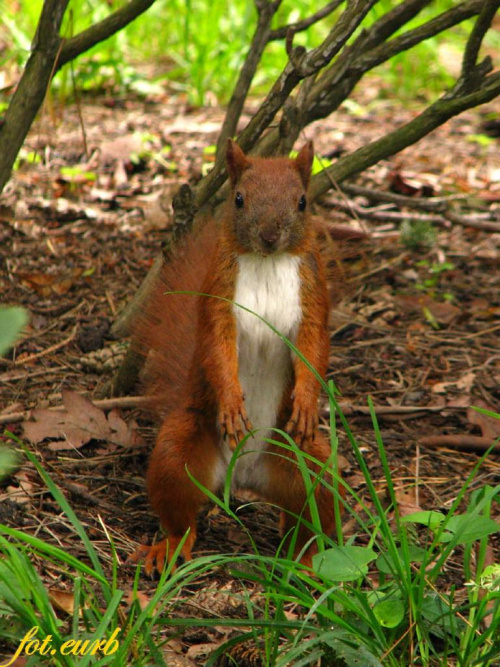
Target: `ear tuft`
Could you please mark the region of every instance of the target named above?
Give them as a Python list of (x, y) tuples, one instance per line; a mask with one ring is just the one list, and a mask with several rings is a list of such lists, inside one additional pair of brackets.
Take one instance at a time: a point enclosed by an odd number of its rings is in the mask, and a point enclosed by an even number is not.
[(244, 171), (249, 168), (251, 164), (240, 147), (232, 139), (228, 139), (226, 151), (226, 161), (228, 173), (231, 185), (234, 189), (235, 184), (239, 181)]
[(314, 146), (312, 141), (308, 141), (300, 150), (295, 160), (295, 166), (299, 173), (305, 189), (307, 189), (309, 183), (314, 156)]

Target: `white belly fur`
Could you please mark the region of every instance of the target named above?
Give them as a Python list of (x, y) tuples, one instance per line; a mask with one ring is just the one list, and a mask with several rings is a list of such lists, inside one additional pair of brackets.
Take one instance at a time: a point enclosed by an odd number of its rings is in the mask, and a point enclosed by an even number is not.
[(261, 438), (272, 437), (271, 428), (275, 426), (284, 390), (292, 375), (292, 355), (284, 341), (253, 313), (257, 313), (294, 343), (302, 315), (300, 292), (299, 258), (286, 253), (279, 255), (264, 257), (252, 254), (241, 255), (238, 260), (239, 266), (234, 301), (254, 312), (250, 313), (234, 304), (233, 311), (236, 319), (239, 372), (239, 379), (245, 398), (245, 407), (250, 420), (256, 429), (261, 429), (257, 435), (247, 441), (244, 451), (238, 460), (233, 473), (232, 486), (236, 488), (249, 488), (258, 491), (261, 484), (266, 484), (265, 473), (260, 459), (261, 451), (266, 444)]

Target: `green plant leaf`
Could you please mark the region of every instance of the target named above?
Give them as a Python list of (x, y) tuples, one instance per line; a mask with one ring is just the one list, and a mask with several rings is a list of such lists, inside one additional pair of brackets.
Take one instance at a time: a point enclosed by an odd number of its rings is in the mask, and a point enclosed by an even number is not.
[(401, 522), (406, 523), (417, 523), (422, 524), (428, 527), (432, 530), (436, 530), (445, 519), (445, 517), (442, 513), (434, 511), (420, 511), (400, 518)]
[(392, 628), (396, 627), (403, 621), (405, 614), (405, 605), (400, 599), (386, 599), (375, 605), (373, 609), (374, 614), (378, 621), (383, 627)]
[(500, 524), (492, 519), (482, 516), (467, 514), (465, 515), (458, 515), (451, 518), (446, 525), (446, 530), (440, 537), (441, 542), (448, 542), (455, 540), (457, 544), (468, 544), (486, 537), (491, 534), (500, 532)]
[(460, 617), (455, 614), (452, 601), (446, 596), (442, 594), (439, 596), (432, 594), (424, 597), (422, 606), (420, 612), (423, 618), (428, 623), (430, 632), (438, 637), (445, 638), (449, 636), (459, 637), (461, 632), (466, 628), (465, 622)]
[[(377, 557), (376, 565), (380, 572), (384, 574), (394, 574), (396, 567), (389, 552), (384, 552)], [(412, 545), (408, 545), (408, 551), (410, 562), (422, 562), (424, 559), (426, 554), (426, 550), (420, 547)], [(401, 548), (397, 548), (397, 555), (402, 563), (404, 562), (405, 558)]]
[(28, 321), (27, 311), (25, 309), (18, 307), (8, 307), (0, 306), (0, 355), (3, 355), (13, 344)]
[(9, 476), (13, 472), (17, 465), (19, 461), (19, 457), (15, 451), (11, 448), (7, 446), (0, 445), (0, 481), (5, 477)]
[[(353, 638), (353, 644), (345, 642), (340, 639), (335, 638), (328, 641), (323, 640), (322, 643), (324, 645), (323, 658), (320, 665), (340, 665), (347, 667), (382, 667), (382, 664), (374, 654), (367, 649), (363, 644), (355, 645), (355, 638)], [(325, 650), (328, 646), (331, 650)]]
[(376, 553), (371, 549), (363, 547), (351, 546), (337, 546), (315, 555), (313, 558), (313, 567), (316, 573), (325, 579), (332, 581), (353, 581), (365, 576), (368, 571), (368, 564), (377, 558)]

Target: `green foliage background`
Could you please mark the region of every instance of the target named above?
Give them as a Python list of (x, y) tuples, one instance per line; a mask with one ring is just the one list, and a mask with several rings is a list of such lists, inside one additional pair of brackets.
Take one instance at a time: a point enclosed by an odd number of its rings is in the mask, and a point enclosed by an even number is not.
[[(256, 12), (253, 0), (157, 0), (150, 9), (127, 28), (83, 56), (73, 65), (79, 90), (106, 90), (115, 94), (131, 89), (141, 93), (153, 92), (155, 86), (168, 83), (171, 90), (185, 93), (192, 104), (227, 103), (249, 45), (256, 21)], [(466, 23), (438, 37), (429, 40), (398, 56), (378, 70), (393, 95), (405, 98), (410, 94), (426, 96), (451, 84), (450, 61), (460, 62), (464, 36), (469, 27)], [(0, 59), (0, 66), (21, 65), (26, 61), (43, 0), (1, 0), (0, 34), (3, 44)], [(114, 9), (124, 4), (126, 0), (72, 0), (66, 13), (63, 34), (69, 37), (101, 20)], [(264, 94), (284, 66), (286, 58), (283, 42), (275, 41), (267, 48), (253, 87), (254, 94)], [(284, 0), (275, 20), (275, 27), (291, 23), (309, 15), (323, 5), (316, 0)], [(295, 36), (295, 43), (311, 48), (319, 44), (343, 10), (343, 4), (339, 10), (306, 31)], [(436, 0), (404, 28), (413, 28), (457, 4), (455, 0)], [(400, 4), (400, 0), (379, 0), (364, 22), (365, 28), (393, 7)], [(71, 94), (72, 86), (67, 66), (56, 78), (54, 84), (64, 98)], [(491, 32), (485, 44), (500, 49), (500, 36)], [(446, 49), (446, 58), (442, 54), (443, 44)]]

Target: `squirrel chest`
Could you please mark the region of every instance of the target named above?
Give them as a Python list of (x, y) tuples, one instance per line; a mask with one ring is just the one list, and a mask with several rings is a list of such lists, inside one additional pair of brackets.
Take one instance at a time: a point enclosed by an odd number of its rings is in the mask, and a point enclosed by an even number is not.
[(238, 375), (245, 398), (245, 404), (248, 416), (256, 429), (264, 429), (254, 438), (249, 439), (246, 449), (255, 454), (246, 454), (239, 459), (236, 469), (235, 485), (242, 487), (254, 486), (252, 471), (257, 462), (259, 451), (266, 444), (260, 439), (273, 436), (268, 430), (275, 426), (285, 390), (290, 384), (293, 373), (292, 355), (290, 350), (278, 335), (264, 322), (257, 315), (263, 318), (282, 334), (294, 342), (302, 316), (300, 289), (300, 258), (287, 253), (265, 256), (245, 254), (239, 256), (234, 301), (252, 312), (234, 305), (233, 310), (237, 329)]

